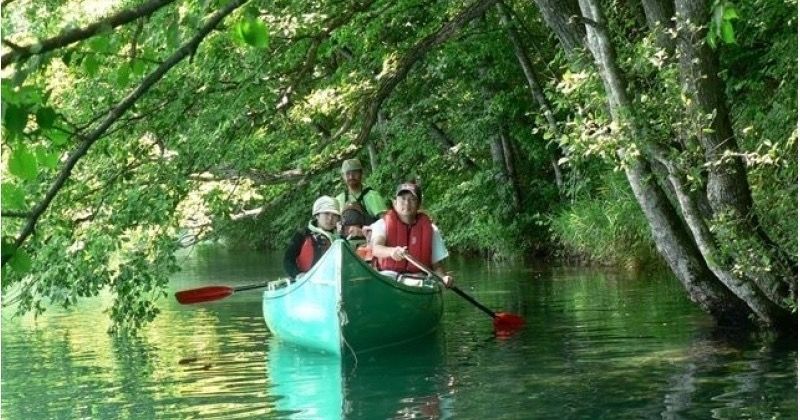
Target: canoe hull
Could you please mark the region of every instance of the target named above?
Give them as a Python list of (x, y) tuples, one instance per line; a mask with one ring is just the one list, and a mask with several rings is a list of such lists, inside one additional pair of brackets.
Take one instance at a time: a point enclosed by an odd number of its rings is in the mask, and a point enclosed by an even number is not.
[(270, 331), (279, 339), (306, 347), (340, 355), (344, 353), (359, 353), (406, 342), (428, 334), (436, 329), (441, 319), (443, 309), (442, 290), (438, 284), (426, 282), (419, 286), (408, 286), (379, 274), (361, 260), (346, 242), (340, 240), (334, 242), (329, 250), (309, 272), (288, 286), (268, 290), (264, 293), (263, 306), (265, 320)]

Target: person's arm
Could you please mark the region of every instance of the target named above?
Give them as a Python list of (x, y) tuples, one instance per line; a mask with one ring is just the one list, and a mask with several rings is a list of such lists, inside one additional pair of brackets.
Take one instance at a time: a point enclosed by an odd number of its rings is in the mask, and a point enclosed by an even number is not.
[(445, 287), (449, 288), (454, 285), (454, 278), (450, 275), (445, 272), (443, 264), (440, 262), (433, 265), (433, 271), (441, 277), (444, 283)]
[(386, 238), (384, 234), (377, 234), (373, 233), (372, 238), (372, 252), (374, 257), (381, 258), (391, 258), (396, 261), (401, 261), (406, 251), (406, 247), (392, 247), (386, 246)]
[(301, 251), (302, 246), (305, 238), (301, 232), (296, 232), (291, 239), (289, 244), (284, 253), (283, 267), (287, 275), (292, 278), (296, 277), (300, 272), (296, 260)]
[(371, 230), (371, 241), (373, 256), (377, 258), (391, 258), (396, 261), (400, 261), (403, 259), (403, 255), (406, 251), (406, 247), (392, 247), (386, 246), (387, 241), (387, 237), (385, 221), (381, 219), (370, 226)]
[(432, 249), (433, 271), (437, 273), (444, 281), (446, 287), (452, 287), (454, 283), (453, 277), (446, 273), (444, 268), (443, 261), (450, 255), (446, 247), (441, 233), (438, 228), (434, 224), (433, 228)]

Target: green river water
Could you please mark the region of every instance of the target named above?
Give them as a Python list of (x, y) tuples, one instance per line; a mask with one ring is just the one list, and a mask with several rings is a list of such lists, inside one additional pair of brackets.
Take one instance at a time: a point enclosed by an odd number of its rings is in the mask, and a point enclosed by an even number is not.
[[(184, 306), (169, 298), (158, 303), (163, 313), (136, 338), (107, 335), (109, 295), (87, 300), (68, 312), (54, 307), (39, 319), (14, 317), (8, 308), (2, 311), (0, 415), (4, 419), (219, 418), (374, 419), (401, 418), (461, 419), (617, 418), (797, 418), (797, 342), (766, 342), (720, 335), (705, 316), (689, 302), (678, 282), (666, 274), (631, 274), (585, 269), (499, 265), (457, 259), (449, 264), (461, 287), (489, 307), (522, 315), (528, 323), (518, 335), (504, 340), (493, 337), (490, 318), (454, 294), (447, 293), (442, 328), (435, 334), (418, 342), (344, 362), (279, 343), (271, 337), (261, 317), (261, 294), (257, 291), (240, 293), (215, 303)], [(184, 269), (170, 281), (172, 291), (213, 284), (244, 285), (282, 276), (279, 254), (200, 249), (180, 258)]]

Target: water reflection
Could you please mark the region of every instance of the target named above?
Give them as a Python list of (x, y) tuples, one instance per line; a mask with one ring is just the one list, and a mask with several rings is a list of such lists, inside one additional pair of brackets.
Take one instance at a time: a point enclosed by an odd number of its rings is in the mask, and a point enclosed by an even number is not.
[(452, 389), (453, 381), (445, 372), (443, 342), (439, 335), (433, 335), (406, 345), (360, 355), (356, 358), (349, 356), (342, 359), (270, 339), (267, 360), (268, 392), (276, 398), (276, 413), (280, 418), (301, 419), (315, 418), (328, 419), (420, 418), (437, 419), (450, 417), (453, 402)]
[[(425, 342), (367, 354), (345, 363), (301, 350), (284, 348), (271, 341), (261, 313), (261, 293), (238, 293), (225, 300), (194, 306), (179, 305), (171, 298), (158, 303), (163, 313), (136, 337), (109, 336), (106, 309), (111, 302), (109, 295), (83, 301), (71, 311), (52, 308), (35, 322), (32, 317), (12, 318), (7, 307), (2, 312), (1, 382), (0, 405), (3, 419), (104, 418), (321, 418), (374, 419), (397, 418), (514, 419), (525, 418), (797, 418), (797, 342), (768, 342), (747, 336), (736, 342), (717, 336), (707, 316), (695, 308), (675, 278), (645, 275), (629, 276), (591, 270), (526, 271), (520, 266), (490, 267), (477, 260), (449, 266), (459, 274), (459, 285), (489, 307), (522, 314), (527, 326), (511, 340), (495, 340), (490, 318), (452, 293), (446, 294), (441, 334)], [(218, 284), (243, 285), (281, 276), (281, 256), (225, 252), (199, 257), (171, 281), (175, 290)]]

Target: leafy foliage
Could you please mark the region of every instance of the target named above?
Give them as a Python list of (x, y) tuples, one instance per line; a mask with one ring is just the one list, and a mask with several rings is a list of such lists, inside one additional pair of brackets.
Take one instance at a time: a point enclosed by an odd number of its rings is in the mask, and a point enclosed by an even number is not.
[[(352, 155), (370, 162), (369, 144), (378, 163), (367, 172), (366, 183), (389, 197), (397, 182), (415, 177), (423, 187), (425, 208), (441, 228), (450, 248), (501, 258), (555, 253), (587, 255), (589, 259), (636, 265), (653, 257), (653, 247), (643, 218), (617, 170), (622, 166), (615, 152), (620, 146), (636, 151), (641, 139), (615, 136), (599, 76), (586, 66), (586, 56), (567, 56), (557, 47), (533, 2), (509, 2), (515, 24), (543, 94), (554, 113), (556, 125), (550, 125), (519, 64), (512, 45), (494, 9), (455, 31), (446, 41), (422, 55), (395, 89), (380, 102), (380, 116), (364, 144), (356, 141), (381, 84), (419, 41), (438, 30), (472, 2), (376, 1), (248, 1), (220, 23), (185, 60), (177, 64), (108, 127), (68, 174), (61, 171), (91, 131), (191, 38), (227, 1), (178, 0), (145, 17), (9, 65), (2, 80), (3, 164), (3, 294), (19, 302), (21, 310), (41, 311), (51, 304), (70, 306), (79, 298), (108, 290), (116, 297), (109, 312), (118, 327), (134, 329), (156, 316), (154, 301), (163, 296), (169, 275), (177, 269), (173, 255), (177, 247), (205, 240), (236, 246), (281, 248), (294, 229), (307, 223), (311, 203), (319, 194), (335, 194), (343, 189), (337, 163)], [(759, 1), (744, 3), (715, 2), (710, 34), (719, 54), (737, 131), (748, 162), (756, 208), (771, 236), (785, 249), (796, 249), (796, 107), (796, 3)], [(649, 135), (668, 145), (696, 127), (680, 113), (684, 105), (676, 65), (648, 33), (639, 11), (607, 1), (609, 27), (636, 105), (633, 118), (649, 122)], [(14, 45), (26, 46), (139, 4), (125, 0), (98, 12), (77, 1), (57, 1), (14, 2), (3, 8), (4, 54)], [(14, 242), (59, 176), (68, 177), (24, 244)], [(673, 158), (698, 182), (706, 175), (701, 150), (686, 150)], [(492, 148), (501, 134), (507, 135), (506, 161), (498, 159)], [(564, 185), (557, 185), (552, 162), (558, 159)]]

